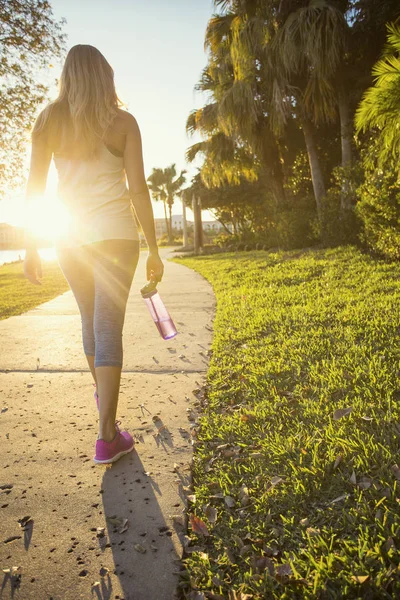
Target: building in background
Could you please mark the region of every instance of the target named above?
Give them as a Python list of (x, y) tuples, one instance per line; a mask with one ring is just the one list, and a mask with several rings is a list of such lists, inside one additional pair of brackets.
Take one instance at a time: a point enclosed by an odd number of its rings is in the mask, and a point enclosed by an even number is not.
[(7, 223), (0, 223), (0, 249), (20, 249), (24, 248), (24, 230), (22, 227), (18, 227), (11, 225)]
[[(217, 221), (204, 221), (202, 222), (204, 233), (211, 232), (217, 233), (223, 230), (223, 226)], [(167, 234), (167, 229), (166, 225), (165, 218), (156, 218), (155, 223), (156, 235), (157, 239)], [(183, 215), (172, 215), (172, 224), (173, 230), (178, 231), (183, 231)], [(190, 228), (194, 225), (193, 221), (187, 220), (187, 227)]]

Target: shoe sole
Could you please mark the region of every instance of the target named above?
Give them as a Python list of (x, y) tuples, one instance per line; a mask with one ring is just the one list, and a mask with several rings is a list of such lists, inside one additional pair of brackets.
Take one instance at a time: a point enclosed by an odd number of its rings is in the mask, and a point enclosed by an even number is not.
[(100, 460), (95, 458), (93, 459), (96, 464), (106, 464), (115, 462), (120, 458), (125, 455), (131, 452), (134, 448), (134, 443), (133, 445), (130, 449), (123, 451), (120, 452), (111, 458), (110, 459)]

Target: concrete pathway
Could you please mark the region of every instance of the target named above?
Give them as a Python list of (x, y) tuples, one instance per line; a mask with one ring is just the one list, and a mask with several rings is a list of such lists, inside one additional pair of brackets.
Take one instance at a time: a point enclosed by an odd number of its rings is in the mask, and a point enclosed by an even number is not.
[[(158, 289), (180, 333), (171, 341), (162, 341), (138, 291), (145, 283), (145, 260), (148, 253), (142, 252), (128, 304), (124, 332), (124, 364), (118, 417), (137, 440), (136, 450), (111, 466), (97, 466), (92, 461), (97, 430), (97, 415), (91, 379), (81, 347), (80, 318), (72, 293), (68, 292), (24, 314), (0, 322), (1, 353), (0, 358), (0, 565), (2, 569), (21, 567), (13, 576), (2, 572), (1, 598), (72, 600), (78, 599), (169, 600), (175, 598), (184, 529), (179, 523), (184, 513), (186, 486), (190, 486), (190, 464), (192, 453), (191, 419), (196, 418), (196, 390), (205, 382), (215, 301), (211, 286), (192, 270), (165, 260), (165, 277)], [(25, 527), (18, 522), (31, 516)], [(163, 250), (163, 259), (174, 254)]]

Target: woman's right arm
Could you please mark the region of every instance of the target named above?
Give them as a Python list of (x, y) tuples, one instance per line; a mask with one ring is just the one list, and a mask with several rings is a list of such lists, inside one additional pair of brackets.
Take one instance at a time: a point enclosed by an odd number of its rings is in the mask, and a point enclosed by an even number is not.
[(126, 141), (124, 155), (124, 163), (131, 200), (145, 237), (149, 248), (149, 256), (147, 262), (147, 279), (149, 279), (152, 271), (160, 282), (164, 271), (163, 264), (159, 256), (155, 230), (154, 217), (150, 195), (145, 176), (144, 171), (141, 135), (136, 119), (129, 112), (124, 115), (126, 126)]

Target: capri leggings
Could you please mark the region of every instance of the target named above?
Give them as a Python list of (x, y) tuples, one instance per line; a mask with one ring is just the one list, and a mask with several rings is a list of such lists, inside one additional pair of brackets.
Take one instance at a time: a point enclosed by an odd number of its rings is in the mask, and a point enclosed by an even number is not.
[(77, 302), (81, 316), (83, 345), (85, 354), (95, 357), (94, 367), (111, 366), (122, 367), (123, 355), (122, 336), (127, 300), (139, 257), (139, 242), (134, 240), (126, 240), (112, 239), (98, 242), (74, 248), (59, 248), (57, 252), (59, 264), (68, 282)]

